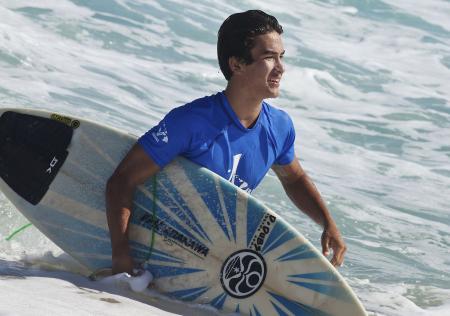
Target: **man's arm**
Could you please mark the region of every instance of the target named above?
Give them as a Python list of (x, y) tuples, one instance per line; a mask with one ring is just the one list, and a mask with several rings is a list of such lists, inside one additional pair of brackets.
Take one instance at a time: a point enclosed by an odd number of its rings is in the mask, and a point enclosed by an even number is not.
[(272, 168), (276, 173), (282, 184), (286, 193), (296, 206), (316, 222), (324, 228), (321, 240), (323, 253), (326, 257), (329, 253), (329, 248), (333, 249), (333, 257), (330, 262), (335, 266), (342, 265), (346, 248), (345, 244), (336, 225), (318, 191), (313, 182), (302, 168), (296, 157), (291, 164), (285, 165), (274, 165)]
[(133, 197), (136, 187), (144, 182), (159, 171), (159, 167), (148, 155), (139, 144), (135, 144), (118, 166), (113, 174), (108, 180), (106, 188), (106, 201), (107, 217), (111, 240), (112, 248), (112, 270), (113, 274), (124, 272), (132, 273), (133, 267), (133, 263), (128, 242), (128, 225), (131, 213)]

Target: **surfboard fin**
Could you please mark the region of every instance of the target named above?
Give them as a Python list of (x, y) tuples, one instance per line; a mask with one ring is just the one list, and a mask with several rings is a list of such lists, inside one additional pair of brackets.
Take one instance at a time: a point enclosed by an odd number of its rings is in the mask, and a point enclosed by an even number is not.
[(73, 129), (65, 124), (49, 119), (10, 111), (6, 111), (0, 118), (0, 176), (10, 187), (13, 190), (24, 199), (34, 205), (38, 204), (45, 194), (65, 160), (68, 154), (67, 148), (71, 141), (73, 133)]

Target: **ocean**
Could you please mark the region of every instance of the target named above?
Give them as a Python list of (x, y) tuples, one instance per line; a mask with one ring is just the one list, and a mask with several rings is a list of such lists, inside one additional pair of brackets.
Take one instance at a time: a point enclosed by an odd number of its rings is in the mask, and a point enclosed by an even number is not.
[[(197, 98), (223, 90), (226, 84), (218, 65), (216, 55), (217, 31), (224, 19), (232, 13), (257, 8), (276, 16), (284, 28), (285, 68), (280, 97), (268, 102), (288, 112), (293, 119), (297, 135), (295, 147), (302, 165), (318, 187), (343, 234), (348, 250), (344, 265), (340, 270), (371, 315), (445, 316), (450, 314), (450, 0), (347, 0), (275, 1), (233, 0), (227, 2), (166, 0), (18, 0), (14, 1), (0, 0), (0, 107), (40, 108), (71, 116), (83, 117), (139, 135), (154, 125), (171, 109)], [(212, 313), (199, 306), (181, 307), (168, 310), (178, 304), (155, 296), (154, 305), (160, 305), (161, 310), (134, 299), (105, 291), (86, 279), (86, 271), (36, 229), (30, 226), (6, 241), (8, 236), (28, 222), (0, 192), (0, 315), (115, 315), (144, 313), (156, 315), (196, 315)], [(320, 228), (291, 204), (273, 173), (269, 173), (254, 195), (285, 218), (320, 249)]]

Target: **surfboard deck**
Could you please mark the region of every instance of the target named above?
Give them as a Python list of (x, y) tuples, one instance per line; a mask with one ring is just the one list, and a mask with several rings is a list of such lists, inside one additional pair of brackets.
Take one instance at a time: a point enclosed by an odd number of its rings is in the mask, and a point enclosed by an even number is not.
[[(210, 305), (224, 312), (237, 312), (243, 315), (306, 315), (353, 316), (366, 315), (364, 308), (343, 278), (311, 243), (279, 216), (256, 199), (210, 171), (181, 157), (176, 159), (155, 176), (137, 189), (134, 199), (129, 233), (132, 256), (137, 263), (143, 263), (155, 278), (152, 285), (158, 291), (176, 299)], [(0, 188), (17, 209), (51, 240), (82, 264), (92, 271), (111, 266), (111, 247), (106, 218), (104, 195), (106, 182), (124, 156), (137, 140), (135, 136), (85, 120), (43, 111), (20, 109), (1, 109), (0, 114)]]

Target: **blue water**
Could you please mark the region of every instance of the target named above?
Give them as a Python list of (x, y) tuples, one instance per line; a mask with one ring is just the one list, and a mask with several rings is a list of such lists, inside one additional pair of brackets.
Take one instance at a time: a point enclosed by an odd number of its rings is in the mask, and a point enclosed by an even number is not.
[[(450, 315), (450, 121), (450, 1), (445, 0), (279, 1), (234, 0), (227, 4), (214, 1), (50, 0), (45, 2), (0, 0), (0, 107), (41, 108), (94, 120), (138, 134), (143, 133), (172, 108), (196, 98), (222, 90), (226, 84), (216, 61), (216, 33), (222, 21), (232, 13), (252, 8), (260, 8), (276, 16), (284, 27), (285, 67), (281, 97), (270, 102), (288, 111), (293, 118), (297, 133), (296, 150), (303, 166), (316, 183), (341, 229), (349, 248), (344, 266), (341, 270), (371, 315)], [(291, 205), (274, 175), (270, 172), (255, 195), (283, 216), (319, 247), (320, 229)], [(15, 238), (14, 243), (0, 242), (0, 254), (4, 257), (33, 252), (42, 255), (55, 247), (35, 229), (28, 229)], [(27, 221), (0, 195), (0, 236), (2, 240), (13, 230)]]

